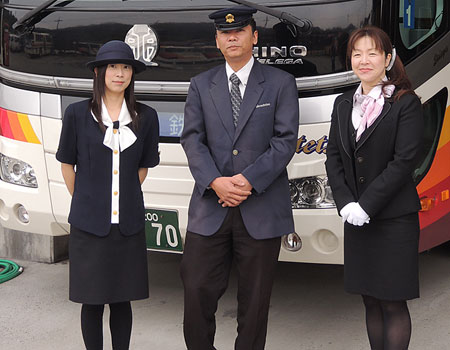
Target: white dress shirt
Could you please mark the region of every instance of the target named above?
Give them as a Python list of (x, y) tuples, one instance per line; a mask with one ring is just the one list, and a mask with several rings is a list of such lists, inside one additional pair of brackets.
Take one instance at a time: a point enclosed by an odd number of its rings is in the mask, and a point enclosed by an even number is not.
[[(120, 152), (131, 146), (137, 139), (132, 130), (127, 126), (132, 120), (127, 107), (125, 100), (123, 101), (120, 113), (118, 119), (119, 125), (118, 129), (113, 127), (114, 124), (102, 99), (102, 121), (106, 128), (103, 144), (112, 150), (112, 169), (111, 208), (111, 223), (115, 224), (119, 224), (119, 176), (120, 156)], [(97, 121), (96, 116), (90, 111), (95, 121)]]
[(241, 83), (239, 84), (239, 88), (241, 93), (241, 97), (243, 98), (247, 84), (250, 73), (254, 63), (254, 60), (253, 55), (250, 59), (239, 71), (235, 72), (234, 71), (228, 63), (227, 61), (226, 64), (226, 71), (229, 87), (230, 93), (231, 91), (232, 84), (230, 80), (230, 76), (234, 73), (237, 75)]

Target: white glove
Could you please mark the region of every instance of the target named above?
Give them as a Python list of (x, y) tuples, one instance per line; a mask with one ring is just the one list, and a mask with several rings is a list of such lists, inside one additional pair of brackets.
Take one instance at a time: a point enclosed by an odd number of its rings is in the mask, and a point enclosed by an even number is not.
[(357, 204), (354, 202), (350, 202), (341, 209), (339, 213), (342, 218), (342, 222), (348, 221), (347, 220), (348, 216), (349, 216), (352, 204)]
[(362, 208), (359, 204), (360, 203), (351, 202), (353, 203), (348, 203), (351, 205), (349, 210), (350, 212), (347, 218), (347, 222), (353, 225), (358, 226), (362, 226), (366, 223), (369, 223), (370, 219), (368, 215)]

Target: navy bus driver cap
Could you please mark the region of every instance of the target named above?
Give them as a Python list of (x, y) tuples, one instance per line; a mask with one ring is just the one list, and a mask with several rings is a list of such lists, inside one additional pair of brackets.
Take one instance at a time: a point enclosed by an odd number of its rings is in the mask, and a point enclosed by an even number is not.
[(226, 31), (233, 30), (245, 27), (251, 22), (253, 13), (257, 12), (257, 10), (253, 8), (246, 6), (238, 6), (219, 10), (212, 13), (209, 16), (210, 19), (214, 20), (215, 28), (221, 31)]

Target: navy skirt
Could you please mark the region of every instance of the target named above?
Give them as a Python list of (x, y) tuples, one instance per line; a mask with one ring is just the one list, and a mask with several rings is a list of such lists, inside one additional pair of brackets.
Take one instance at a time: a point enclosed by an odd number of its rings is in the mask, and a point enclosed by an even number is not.
[(370, 223), (359, 227), (345, 223), (344, 230), (344, 262), (345, 290), (350, 293), (371, 296), (383, 300), (397, 301), (413, 299), (419, 297), (418, 256), (419, 230), (420, 232), (418, 214), (414, 213), (400, 217), (383, 220), (371, 219)]
[(113, 224), (109, 234), (105, 237), (99, 237), (71, 226), (69, 242), (69, 299), (74, 302), (86, 304), (107, 304), (148, 298), (148, 276), (146, 243), (144, 230), (132, 236), (125, 236), (121, 234), (118, 225)]

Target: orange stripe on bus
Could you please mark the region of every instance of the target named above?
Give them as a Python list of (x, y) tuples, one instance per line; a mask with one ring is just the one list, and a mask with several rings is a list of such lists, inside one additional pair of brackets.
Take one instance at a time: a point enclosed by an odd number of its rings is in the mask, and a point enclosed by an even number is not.
[(27, 142), (31, 143), (40, 144), (40, 140), (39, 139), (35, 133), (33, 128), (30, 122), (29, 118), (27, 114), (17, 113), (18, 119), (21, 126), (21, 128), (26, 138)]
[(15, 140), (22, 141), (26, 142), (27, 141), (25, 136), (23, 132), (17, 116), (17, 113), (8, 111), (8, 113), (7, 111), (10, 126)]
[(445, 145), (446, 144), (450, 143), (450, 105), (446, 110), (445, 114), (442, 128), (439, 142), (437, 150), (438, 149), (439, 149)]
[(449, 176), (450, 170), (450, 141), (439, 149), (436, 152), (432, 165), (424, 179), (421, 181), (417, 187), (418, 193), (420, 194), (440, 183)]

